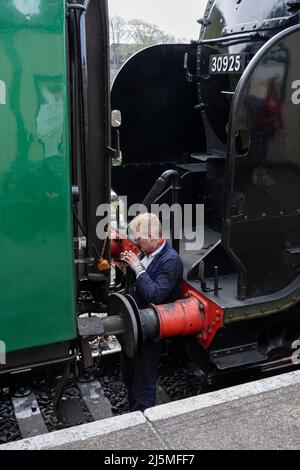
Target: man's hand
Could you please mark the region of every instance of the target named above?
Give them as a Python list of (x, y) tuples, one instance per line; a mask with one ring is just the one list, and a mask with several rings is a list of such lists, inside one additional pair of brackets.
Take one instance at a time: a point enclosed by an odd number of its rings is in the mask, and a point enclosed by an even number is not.
[(135, 262), (140, 262), (140, 261), (136, 254), (131, 251), (126, 251), (121, 254), (121, 259), (125, 261), (125, 263), (126, 263), (130, 266)]
[(121, 258), (136, 274), (137, 275), (142, 272), (146, 270), (137, 256), (136, 254), (131, 251), (126, 251), (122, 253), (121, 254)]

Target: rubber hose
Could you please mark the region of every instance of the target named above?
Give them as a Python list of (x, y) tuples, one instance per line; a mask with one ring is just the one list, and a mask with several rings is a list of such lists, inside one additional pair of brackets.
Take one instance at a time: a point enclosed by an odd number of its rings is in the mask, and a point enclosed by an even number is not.
[(161, 195), (170, 183), (170, 182), (172, 178), (176, 178), (176, 181), (179, 181), (180, 177), (179, 173), (177, 171), (173, 170), (167, 170), (158, 178), (154, 185), (144, 199), (142, 203), (147, 209), (150, 213), (151, 208), (151, 204)]

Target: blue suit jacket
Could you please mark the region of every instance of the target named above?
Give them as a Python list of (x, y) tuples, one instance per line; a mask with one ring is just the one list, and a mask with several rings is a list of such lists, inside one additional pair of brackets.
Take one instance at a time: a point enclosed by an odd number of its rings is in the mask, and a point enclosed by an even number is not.
[(167, 241), (162, 250), (156, 255), (146, 271), (139, 276), (129, 293), (130, 293), (136, 302), (139, 308), (146, 308), (149, 303), (152, 303), (158, 305), (172, 302), (180, 298), (182, 284), (183, 266), (181, 259), (176, 251), (171, 248)]

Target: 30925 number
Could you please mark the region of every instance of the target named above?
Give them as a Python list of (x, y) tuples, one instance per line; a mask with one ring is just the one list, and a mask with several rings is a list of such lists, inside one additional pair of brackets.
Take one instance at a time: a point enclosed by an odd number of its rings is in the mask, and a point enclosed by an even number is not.
[(212, 55), (210, 58), (209, 73), (212, 74), (237, 73), (241, 73), (245, 68), (245, 54), (223, 54), (221, 55)]

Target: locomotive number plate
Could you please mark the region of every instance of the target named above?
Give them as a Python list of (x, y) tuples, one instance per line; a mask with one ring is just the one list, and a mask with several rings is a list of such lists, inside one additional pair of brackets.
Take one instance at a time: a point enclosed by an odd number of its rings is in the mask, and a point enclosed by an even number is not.
[(219, 55), (214, 55), (210, 56), (209, 73), (211, 74), (240, 73), (244, 71), (245, 67), (245, 58), (246, 54), (223, 54)]

